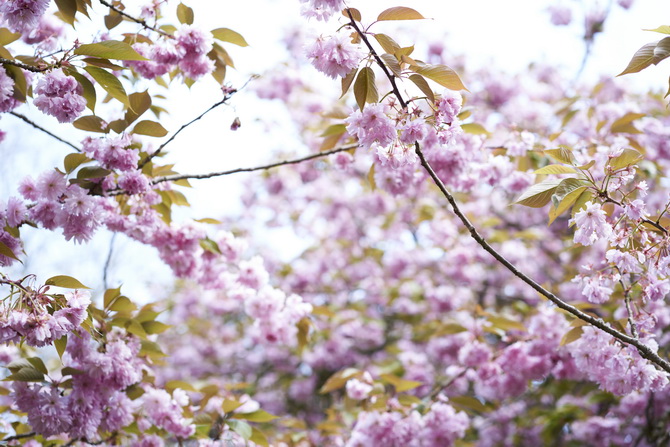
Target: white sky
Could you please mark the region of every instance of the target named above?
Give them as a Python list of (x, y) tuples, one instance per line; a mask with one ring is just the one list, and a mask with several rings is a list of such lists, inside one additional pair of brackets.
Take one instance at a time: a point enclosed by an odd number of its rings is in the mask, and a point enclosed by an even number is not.
[[(407, 31), (401, 32), (409, 41), (416, 26), (426, 35), (443, 40), (452, 54), (464, 54), (469, 66), (491, 65), (505, 71), (522, 71), (531, 62), (545, 62), (564, 66), (567, 76), (573, 76), (579, 67), (583, 51), (581, 21), (563, 29), (553, 27), (545, 10), (550, 2), (537, 0), (401, 1), (362, 0), (348, 4), (362, 11), (364, 21), (374, 18), (384, 8), (401, 5), (410, 6), (433, 20), (375, 25), (379, 31), (402, 25)], [(231, 107), (218, 109), (180, 135), (171, 145), (169, 158), (180, 172), (197, 173), (248, 166), (275, 159), (273, 151), (300, 146), (289, 131), (291, 121), (277, 104), (257, 101), (249, 94), (239, 94), (233, 99)], [(218, 2), (210, 0), (184, 1), (195, 10), (195, 23), (207, 29), (227, 27), (242, 33), (250, 44), (247, 49), (226, 45), (240, 72), (230, 71), (229, 79), (238, 87), (253, 73), (261, 73), (272, 68), (286, 57), (280, 40), (285, 31), (296, 25), (309, 28), (318, 24), (305, 22), (298, 14), (298, 0), (275, 0), (235, 2)], [(594, 79), (600, 74), (615, 75), (622, 71), (635, 51), (644, 44), (664, 36), (641, 30), (670, 23), (670, 0), (637, 0), (628, 13), (615, 6), (603, 32), (598, 36), (583, 78)], [(101, 287), (101, 267), (107, 254), (110, 234), (102, 231), (91, 246), (76, 246), (49, 232), (26, 229), (23, 233), (30, 234), (26, 271), (39, 272), (42, 279), (59, 274), (71, 274), (92, 287)], [(0, 119), (0, 128), (8, 132), (7, 139), (0, 146), (0, 158), (3, 162), (0, 183), (0, 201), (15, 193), (16, 182), (25, 175), (34, 175), (55, 165), (60, 166), (69, 149), (9, 116)], [(159, 262), (155, 250), (142, 247), (121, 237), (117, 239), (111, 277), (115, 287), (122, 279), (130, 296), (162, 293), (171, 287), (169, 270)], [(185, 192), (193, 205), (191, 213), (195, 218), (220, 216), (235, 210), (240, 189), (237, 176), (222, 179), (194, 182), (195, 188)], [(171, 133), (214, 103), (215, 83), (207, 81), (189, 90), (177, 83), (168, 91), (173, 100), (166, 105), (172, 114), (162, 123)], [(617, 82), (648, 88), (667, 89), (670, 60), (641, 73), (618, 78)], [(22, 107), (19, 111), (32, 117), (47, 128), (77, 143), (83, 135), (59, 125), (54, 119)], [(236, 115), (242, 120), (242, 127), (234, 133), (227, 130)], [(277, 127), (268, 129), (257, 117), (277, 122)], [(154, 287), (146, 288), (143, 282), (153, 277)], [(582, 2), (565, 0), (577, 10)]]

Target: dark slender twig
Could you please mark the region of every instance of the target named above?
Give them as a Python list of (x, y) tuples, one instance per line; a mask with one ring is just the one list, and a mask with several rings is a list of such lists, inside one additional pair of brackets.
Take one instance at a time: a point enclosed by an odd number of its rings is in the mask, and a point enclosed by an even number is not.
[(130, 20), (143, 26), (144, 28), (149, 29), (162, 35), (168, 37), (172, 37), (170, 34), (160, 29), (154, 27), (150, 25), (143, 19), (139, 19), (130, 15), (126, 13), (122, 10), (116, 7), (112, 4), (104, 0), (99, 0), (100, 3), (108, 7), (112, 10), (124, 17)]
[(282, 166), (297, 164), (307, 161), (320, 158), (341, 152), (357, 148), (359, 145), (351, 145), (309, 155), (301, 158), (281, 161), (272, 163), (265, 165), (247, 168), (238, 168), (226, 171), (208, 173), (206, 174), (182, 174), (160, 177), (153, 179), (152, 183), (156, 184), (168, 181), (174, 181), (188, 179), (206, 179), (244, 172), (250, 172), (269, 169)]
[[(627, 311), (628, 317), (628, 322), (630, 326), (632, 336), (636, 339), (640, 338), (639, 337), (636, 324), (634, 320), (631, 306), (630, 293), (630, 289), (626, 289), (623, 279), (620, 279), (619, 282), (622, 288), (624, 295), (625, 306)], [(618, 273), (621, 274), (621, 272)]]
[(41, 67), (37, 67), (30, 65), (14, 60), (3, 58), (0, 57), (0, 64), (12, 65), (31, 72), (40, 73), (49, 70), (52, 66)]
[(226, 94), (223, 99), (219, 101), (210, 107), (205, 111), (195, 118), (187, 123), (181, 126), (167, 141), (160, 145), (156, 151), (149, 155), (139, 163), (138, 168), (140, 169), (155, 157), (160, 154), (165, 147), (175, 139), (175, 137), (185, 129), (203, 117), (208, 113), (219, 106), (225, 104), (229, 100), (233, 93), (229, 94)]
[(111, 238), (108, 252), (103, 270), (103, 286), (106, 291), (108, 288), (108, 272), (110, 265), (113, 252), (113, 249), (117, 233), (113, 233)]
[[(558, 307), (579, 319), (607, 333), (616, 339), (637, 349), (640, 355), (660, 367), (670, 374), (670, 362), (662, 358), (648, 346), (636, 339), (611, 327), (601, 319), (592, 316), (567, 303), (543, 287), (534, 280), (522, 272), (489, 244), (481, 235), (461, 210), (452, 194), (448, 190), (425, 157), (418, 142), (415, 142), (415, 151), (420, 160), (421, 165), (450, 204), (454, 213), (469, 232), (471, 236), (479, 245), (512, 273)], [(348, 12), (351, 21), (350, 25), (354, 28), (389, 79), (393, 86), (393, 90), (400, 104), (405, 107), (406, 103), (400, 95), (393, 78), (388, 71), (367, 38), (356, 24), (350, 12)]]
[(35, 128), (45, 133), (59, 141), (71, 147), (78, 152), (82, 150), (72, 143), (69, 142), (56, 135), (32, 121), (25, 116), (16, 112), (12, 111), (8, 113), (20, 119), (29, 124)]
[(23, 434), (19, 434), (5, 438), (0, 441), (3, 443), (7, 443), (11, 441), (22, 439), (23, 439), (36, 436), (36, 432), (30, 432)]

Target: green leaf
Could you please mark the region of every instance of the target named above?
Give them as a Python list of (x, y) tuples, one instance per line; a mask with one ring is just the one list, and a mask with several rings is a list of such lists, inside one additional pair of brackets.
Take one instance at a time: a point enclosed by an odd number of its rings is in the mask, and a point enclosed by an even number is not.
[(342, 11), (342, 15), (348, 19), (354, 18), (352, 19), (356, 21), (359, 22), (363, 19), (359, 10), (354, 8), (346, 8)]
[(21, 37), (21, 33), (14, 33), (9, 30), (10, 29), (4, 28), (0, 28), (0, 46), (5, 46), (17, 40)]
[(554, 192), (562, 180), (552, 179), (534, 185), (527, 189), (514, 203), (535, 208), (540, 208), (549, 203)]
[(230, 29), (226, 28), (220, 28), (210, 31), (215, 38), (221, 41), (228, 42), (245, 48), (248, 44), (242, 35)]
[(354, 80), (355, 79), (358, 68), (356, 67), (351, 71), (344, 77), (342, 78), (341, 82), (342, 92), (340, 98), (341, 98), (346, 94)]
[(261, 409), (248, 413), (236, 413), (231, 417), (238, 419), (243, 419), (252, 422), (268, 422), (278, 418), (278, 416), (273, 415)]
[(398, 393), (408, 391), (423, 385), (423, 383), (418, 381), (405, 380), (396, 376), (392, 374), (381, 374), (380, 377), (383, 381), (393, 386)]
[(26, 100), (27, 89), (28, 85), (23, 70), (18, 67), (11, 65), (5, 64), (3, 66), (8, 75), (14, 80), (14, 85), (13, 98), (21, 102), (25, 102)]
[(123, 16), (114, 11), (110, 9), (110, 10), (109, 14), (104, 16), (104, 21), (105, 27), (109, 30), (113, 29), (114, 28), (120, 24), (123, 20)]
[(370, 67), (364, 67), (360, 71), (354, 84), (354, 95), (360, 109), (363, 110), (366, 103), (373, 103), (377, 102), (379, 97), (375, 81), (375, 75), (373, 71)]
[(159, 334), (164, 332), (173, 326), (171, 326), (158, 321), (146, 321), (141, 324), (146, 333), (150, 335), (155, 334)]
[(58, 354), (61, 359), (63, 354), (64, 353), (67, 346), (67, 334), (62, 337), (54, 341), (54, 345)]
[(490, 132), (489, 132), (481, 125), (477, 123), (465, 123), (467, 124), (462, 124), (461, 127), (464, 132), (476, 135), (490, 135)]
[(382, 33), (378, 33), (374, 35), (374, 36), (378, 43), (381, 45), (385, 52), (394, 55), (402, 47), (398, 44), (390, 37)]
[(478, 399), (474, 397), (470, 396), (454, 396), (449, 398), (449, 402), (455, 406), (467, 410), (472, 410), (478, 412), (483, 413), (488, 411), (487, 407)]
[(168, 382), (163, 386), (167, 391), (171, 393), (178, 388), (184, 390), (184, 391), (197, 392), (197, 389), (191, 384), (187, 382), (174, 380)]
[(41, 358), (37, 357), (29, 357), (31, 358), (27, 358), (28, 362), (37, 370), (42, 373), (46, 375), (48, 372), (46, 365), (44, 363)]
[(110, 311), (129, 313), (137, 309), (136, 305), (130, 301), (130, 299), (124, 296), (119, 296), (115, 298), (105, 307)]
[(522, 331), (526, 332), (527, 330), (523, 324), (517, 321), (513, 320), (500, 316), (489, 315), (487, 319), (491, 324), (493, 328), (499, 329), (504, 331), (515, 330)]
[(559, 216), (573, 205), (579, 197), (587, 188), (582, 181), (572, 178), (570, 179), (566, 179), (560, 183), (555, 193), (552, 197), (552, 201), (554, 205), (549, 212), (549, 226)]
[(252, 435), (249, 439), (249, 442), (250, 441), (257, 445), (264, 447), (269, 447), (269, 443), (267, 438), (265, 434), (257, 428), (256, 427), (252, 427)]
[(73, 25), (75, 20), (75, 15), (77, 11), (77, 4), (76, 0), (55, 0), (58, 9), (62, 20), (71, 25)]
[(88, 66), (84, 68), (100, 85), (109, 95), (127, 106), (129, 105), (127, 94), (123, 86), (116, 76), (101, 68), (92, 66)]
[(560, 342), (560, 346), (563, 346), (573, 342), (579, 339), (583, 333), (583, 326), (579, 326), (571, 329), (562, 337)]
[(616, 171), (627, 167), (635, 164), (644, 158), (642, 154), (636, 150), (628, 148), (626, 148), (620, 155), (614, 158), (609, 161), (608, 166), (612, 171)]
[(638, 134), (642, 133), (630, 123), (638, 119), (646, 116), (646, 114), (640, 113), (627, 113), (627, 114), (613, 122), (610, 129), (611, 133), (634, 133)]
[(581, 210), (585, 205), (589, 201), (593, 199), (593, 192), (588, 189), (583, 191), (577, 199), (572, 209), (570, 216), (574, 218), (575, 214)]
[(89, 179), (104, 178), (112, 172), (99, 166), (87, 166), (80, 169), (77, 174), (77, 179), (81, 180), (85, 179)]
[(22, 368), (13, 373), (3, 380), (6, 381), (11, 381), (34, 382), (39, 382), (44, 380), (44, 374), (36, 369), (32, 366)]
[(0, 255), (2, 255), (18, 261), (20, 260), (17, 257), (13, 252), (6, 244), (1, 241), (0, 242)]
[(181, 24), (185, 24), (192, 25), (194, 21), (194, 14), (193, 9), (181, 3), (177, 7), (177, 17)]
[(561, 148), (544, 150), (543, 152), (547, 155), (553, 158), (559, 162), (567, 164), (574, 165), (576, 162), (574, 155), (570, 149), (563, 147), (559, 147)]
[(71, 289), (89, 289), (89, 288), (76, 279), (72, 277), (64, 275), (59, 275), (50, 278), (46, 280), (45, 285)]
[(658, 64), (661, 61), (669, 57), (670, 55), (670, 37), (666, 37), (657, 43), (656, 47), (654, 50), (654, 64)]
[[(417, 74), (413, 74), (409, 76), (410, 82), (411, 80), (432, 103), (436, 102), (435, 101), (434, 92), (430, 87), (428, 83), (423, 76)], [(464, 128), (463, 130), (467, 132)]]
[(90, 132), (109, 133), (110, 128), (104, 120), (98, 116), (92, 115), (88, 115), (79, 118), (73, 122), (73, 126), (78, 129)]
[(160, 123), (153, 121), (148, 120), (144, 120), (137, 123), (132, 131), (133, 133), (155, 137), (161, 137), (166, 136), (168, 132)]
[(230, 419), (225, 422), (232, 430), (246, 440), (250, 440), (253, 432), (252, 427), (247, 423), (240, 420)]
[(578, 171), (571, 167), (563, 165), (557, 164), (551, 164), (553, 165), (548, 165), (535, 171), (534, 170), (534, 174), (542, 175), (551, 174), (566, 174), (575, 173)]
[(402, 69), (399, 63), (397, 58), (393, 55), (388, 53), (385, 53), (380, 56), (384, 63), (391, 71), (396, 77), (400, 78), (402, 75)]
[(129, 108), (125, 114), (124, 119), (129, 126), (132, 123), (143, 114), (148, 110), (149, 110), (152, 104), (152, 99), (147, 90), (143, 92), (137, 92), (132, 94), (128, 96), (129, 102)]
[(68, 68), (64, 70), (67, 74), (75, 78), (82, 88), (82, 96), (86, 99), (87, 103), (87, 107), (94, 113), (97, 98), (94, 85), (91, 81), (80, 73), (74, 68)]
[(216, 242), (216, 241), (210, 239), (210, 238), (206, 237), (206, 238), (200, 240), (200, 246), (206, 251), (216, 254), (222, 254), (220, 248)]
[(234, 411), (245, 403), (241, 402), (237, 401), (238, 400), (225, 399), (222, 405), (222, 410), (223, 408), (224, 413), (230, 413)]
[(464, 85), (456, 72), (446, 65), (439, 65), (422, 64), (418, 65), (410, 65), (410, 70), (422, 75), (451, 90), (468, 90)]
[(668, 90), (664, 96), (664, 99), (668, 97), (670, 94), (670, 76), (668, 82), (669, 86)]
[(125, 60), (144, 61), (149, 60), (141, 55), (128, 44), (121, 41), (109, 40), (91, 44), (85, 44), (75, 49), (74, 54), (79, 55), (88, 56), (105, 59)]
[(328, 393), (344, 387), (347, 381), (352, 378), (360, 376), (363, 373), (359, 370), (354, 368), (346, 368), (339, 371), (332, 375), (324, 384), (319, 391), (320, 394), (326, 394)]
[(64, 159), (64, 167), (66, 174), (69, 174), (82, 164), (91, 161), (85, 154), (81, 153), (72, 153), (67, 155)]
[(636, 52), (626, 68), (619, 74), (616, 76), (621, 76), (625, 74), (634, 73), (639, 72), (653, 64), (655, 59), (654, 52), (657, 42), (647, 43)]
[(335, 124), (330, 126), (319, 136), (324, 137), (335, 135), (341, 135), (346, 132), (346, 125), (342, 124)]
[(666, 25), (663, 25), (659, 27), (654, 29), (644, 29), (644, 31), (658, 32), (659, 33), (666, 34), (670, 34), (670, 26)]
[(380, 13), (377, 19), (379, 21), (402, 20), (413, 20), (426, 19), (420, 13), (415, 10), (411, 8), (405, 7), (394, 7), (387, 9)]

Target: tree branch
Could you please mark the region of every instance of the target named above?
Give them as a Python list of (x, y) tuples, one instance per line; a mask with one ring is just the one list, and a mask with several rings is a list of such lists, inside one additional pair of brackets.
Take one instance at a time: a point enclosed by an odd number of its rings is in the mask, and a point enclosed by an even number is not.
[[(588, 323), (602, 330), (621, 342), (635, 347), (640, 355), (658, 366), (670, 374), (670, 362), (662, 358), (649, 347), (636, 339), (618, 331), (607, 324), (601, 319), (590, 315), (565, 302), (549, 291), (544, 288), (531, 278), (522, 272), (491, 246), (480, 234), (461, 210), (456, 201), (424, 156), (419, 143), (415, 141), (415, 151), (419, 158), (421, 165), (431, 178), (451, 206), (453, 211), (469, 232), (471, 236), (479, 245), (512, 273), (558, 307), (579, 319)], [(355, 29), (393, 86), (393, 91), (402, 106), (406, 108), (406, 103), (400, 94), (394, 79), (364, 34), (357, 25), (350, 12), (347, 11), (351, 21), (350, 25)]]
[(123, 11), (112, 4), (104, 0), (98, 0), (101, 4), (108, 7), (113, 11), (126, 18), (132, 21), (141, 25), (145, 28), (151, 30), (160, 34), (167, 37), (172, 37), (172, 35), (160, 29), (154, 27), (150, 25), (143, 19), (139, 19), (128, 14)]
[(0, 57), (0, 64), (12, 65), (31, 72), (40, 73), (49, 70), (51, 66), (42, 67), (42, 68), (30, 65), (14, 60), (3, 58)]
[(183, 125), (165, 142), (158, 147), (158, 149), (141, 161), (138, 166), (138, 169), (140, 169), (155, 157), (161, 153), (164, 148), (176, 138), (176, 136), (188, 127), (205, 116), (208, 113), (214, 109), (226, 103), (232, 96), (237, 90), (233, 90), (229, 93), (226, 93), (223, 99), (219, 101), (210, 107), (194, 119)]
[(37, 124), (29, 119), (25, 116), (16, 112), (12, 111), (8, 113), (22, 120), (37, 129), (45, 133), (55, 139), (69, 146), (78, 152), (82, 150), (72, 143), (65, 140), (46, 129)]
[(307, 161), (320, 158), (341, 152), (357, 148), (359, 145), (351, 145), (309, 155), (301, 158), (276, 162), (270, 164), (247, 168), (238, 168), (226, 171), (216, 172), (205, 174), (182, 174), (160, 177), (153, 179), (152, 184), (156, 184), (169, 181), (174, 181), (188, 179), (206, 179), (244, 172), (250, 172), (262, 170), (267, 170), (273, 168), (287, 165), (298, 164)]

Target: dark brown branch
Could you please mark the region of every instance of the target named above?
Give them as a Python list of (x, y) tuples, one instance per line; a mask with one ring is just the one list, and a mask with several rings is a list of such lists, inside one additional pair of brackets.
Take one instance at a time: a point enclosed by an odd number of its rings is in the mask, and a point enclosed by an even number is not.
[(248, 168), (238, 168), (226, 171), (216, 172), (204, 174), (182, 174), (160, 177), (153, 179), (152, 183), (156, 184), (168, 181), (175, 181), (189, 179), (206, 179), (244, 172), (250, 172), (262, 170), (266, 170), (277, 167), (288, 165), (298, 164), (307, 161), (320, 158), (341, 152), (357, 148), (359, 145), (351, 145), (309, 155), (301, 158), (289, 160), (285, 160), (265, 165)]
[[(670, 362), (662, 358), (649, 347), (636, 339), (618, 331), (607, 324), (601, 319), (590, 315), (565, 302), (532, 279), (521, 271), (493, 248), (479, 233), (462, 211), (453, 197), (426, 159), (418, 142), (415, 142), (415, 150), (420, 160), (421, 165), (429, 175), (440, 191), (450, 204), (455, 214), (470, 233), (471, 237), (485, 250), (512, 273), (539, 293), (548, 299), (561, 309), (605, 332), (621, 342), (635, 347), (641, 356), (654, 363), (665, 371), (670, 373)], [(356, 30), (368, 48), (380, 67), (384, 72), (393, 86), (393, 91), (401, 105), (405, 107), (406, 103), (400, 94), (394, 79), (364, 34), (357, 25), (350, 12), (348, 12), (351, 21), (350, 25)]]
[(230, 93), (225, 94), (223, 99), (219, 101), (210, 107), (205, 111), (195, 118), (187, 123), (181, 126), (167, 141), (160, 145), (156, 151), (149, 155), (139, 163), (138, 168), (140, 169), (155, 157), (161, 153), (164, 148), (176, 138), (176, 136), (188, 127), (205, 116), (209, 112), (223, 104), (225, 104), (236, 91), (235, 89)]
[(99, 2), (105, 6), (109, 7), (111, 10), (128, 19), (143, 26), (145, 28), (151, 30), (160, 34), (167, 37), (172, 37), (170, 34), (160, 29), (154, 27), (150, 25), (143, 19), (139, 19), (130, 15), (126, 13), (122, 10), (116, 7), (111, 3), (104, 0), (99, 0)]
[(0, 57), (0, 64), (12, 65), (28, 71), (39, 73), (49, 70), (52, 66), (38, 67), (33, 66), (21, 62)]
[(2, 443), (7, 443), (11, 441), (28, 438), (36, 436), (36, 432), (28, 432), (30, 433), (19, 434), (2, 439)]
[(78, 152), (82, 150), (72, 143), (69, 142), (56, 135), (32, 121), (25, 116), (16, 112), (12, 111), (8, 113), (22, 120), (37, 129), (45, 133), (55, 139), (69, 146)]

